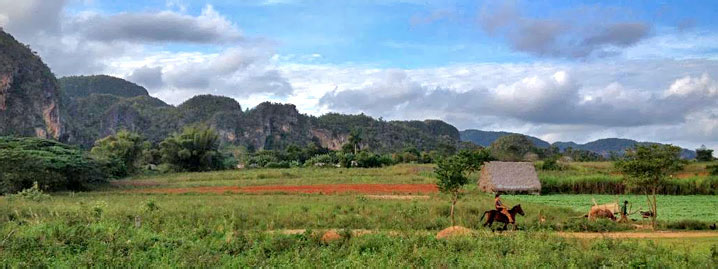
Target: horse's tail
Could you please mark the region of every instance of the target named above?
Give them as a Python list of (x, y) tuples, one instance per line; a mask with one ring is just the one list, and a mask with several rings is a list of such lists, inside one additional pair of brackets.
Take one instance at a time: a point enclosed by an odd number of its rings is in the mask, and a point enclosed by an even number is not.
[(482, 215), (480, 219), (480, 222), (483, 221), (484, 218), (487, 214), (488, 213), (491, 211), (485, 211)]

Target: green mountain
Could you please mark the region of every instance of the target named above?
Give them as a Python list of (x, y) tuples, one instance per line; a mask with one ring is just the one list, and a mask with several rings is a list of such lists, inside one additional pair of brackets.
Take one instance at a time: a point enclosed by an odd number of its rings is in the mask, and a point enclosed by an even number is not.
[[(613, 138), (606, 138), (597, 140), (583, 144), (577, 144), (573, 142), (555, 142), (553, 145), (557, 147), (562, 151), (569, 147), (575, 149), (579, 149), (591, 151), (600, 154), (605, 157), (608, 157), (612, 154), (623, 155), (627, 149), (633, 148), (637, 144), (643, 145), (654, 144), (659, 144), (652, 142), (641, 142), (629, 139)], [(682, 149), (681, 156), (686, 159), (693, 159), (696, 155), (695, 151), (686, 149)]]
[(62, 132), (62, 128), (59, 107), (59, 94), (57, 82), (50, 70), (32, 50), (20, 43), (0, 28), (0, 135), (34, 136), (46, 138), (58, 138)]
[[(607, 158), (612, 154), (616, 154), (621, 155), (625, 153), (625, 150), (633, 147), (637, 144), (657, 144), (650, 142), (640, 142), (628, 139), (612, 138), (601, 139), (583, 144), (578, 144), (574, 142), (556, 142), (552, 144), (535, 137), (527, 136), (536, 146), (542, 148), (547, 148), (550, 146), (558, 147), (561, 152), (568, 148), (585, 150), (599, 154)], [(489, 146), (492, 142), (500, 137), (516, 133), (504, 132), (485, 131), (469, 129), (460, 132), (461, 136), (461, 141), (469, 141), (482, 146)], [(686, 149), (682, 149), (682, 157), (686, 159), (691, 159), (695, 158), (695, 151)]]
[(91, 94), (107, 94), (122, 97), (148, 96), (148, 93), (146, 89), (136, 84), (123, 80), (119, 80), (113, 77), (105, 75), (95, 75), (91, 76), (74, 76), (64, 77), (58, 80), (64, 94), (72, 98), (89, 96)]
[[(488, 147), (492, 142), (501, 137), (509, 135), (516, 134), (516, 133), (497, 131), (484, 131), (472, 129), (468, 129), (460, 132), (461, 141), (469, 141), (481, 146)], [(533, 142), (536, 147), (543, 148), (548, 148), (551, 144), (545, 141), (535, 137), (525, 135), (529, 140)]]
[(265, 102), (244, 112), (238, 102), (228, 97), (205, 95), (196, 96), (175, 107), (149, 96), (144, 88), (122, 79), (108, 76), (80, 76), (59, 78), (62, 94), (63, 114), (67, 116), (65, 132), (62, 137), (62, 141), (89, 147), (98, 139), (124, 129), (141, 133), (152, 142), (158, 142), (171, 133), (180, 130), (183, 125), (200, 123), (214, 127), (219, 133), (224, 143), (244, 146), (254, 149), (282, 149), (292, 144), (305, 145), (312, 143), (332, 149), (338, 149), (347, 142), (350, 132), (354, 129), (361, 130), (363, 141), (361, 146), (378, 152), (394, 152), (410, 146), (423, 150), (433, 150), (446, 145), (456, 146), (459, 140), (459, 131), (454, 127), (439, 120), (415, 121), (381, 121), (365, 115), (345, 115), (332, 113), (318, 117), (300, 114), (294, 105)]

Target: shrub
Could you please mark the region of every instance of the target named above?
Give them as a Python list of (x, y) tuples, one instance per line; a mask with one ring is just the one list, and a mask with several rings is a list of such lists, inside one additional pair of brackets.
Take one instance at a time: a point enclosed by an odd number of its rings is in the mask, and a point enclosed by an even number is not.
[(709, 165), (706, 167), (709, 172), (710, 175), (714, 176), (718, 176), (718, 164), (713, 164), (715, 165)]
[(173, 134), (160, 143), (160, 149), (163, 161), (173, 166), (173, 170), (182, 171), (204, 171), (217, 169), (221, 168), (222, 163), (221, 159), (221, 155), (218, 150), (219, 146), (219, 137), (215, 131), (207, 127), (199, 126), (190, 126), (184, 128), (182, 132)]
[(664, 226), (669, 229), (680, 230), (706, 230), (708, 229), (710, 224), (701, 221), (695, 220), (682, 220), (678, 221), (670, 222)]
[(16, 194), (12, 194), (7, 197), (10, 199), (20, 199), (34, 201), (41, 201), (46, 200), (50, 198), (50, 195), (44, 193), (39, 187), (37, 182), (34, 182), (33, 186), (31, 188), (25, 189), (21, 191)]
[(544, 170), (563, 170), (563, 167), (558, 163), (557, 158), (549, 158), (545, 160), (541, 166), (541, 169)]
[(112, 169), (113, 175), (120, 177), (128, 175), (136, 172), (144, 149), (149, 148), (149, 143), (145, 143), (144, 139), (137, 133), (122, 130), (113, 135), (100, 139), (95, 142), (95, 146), (91, 150), (92, 156), (101, 160), (105, 160), (114, 166), (123, 168), (125, 169)]
[(327, 166), (336, 164), (338, 160), (337, 159), (336, 155), (332, 154), (319, 154), (321, 155), (316, 155), (305, 162), (305, 166)]
[(270, 162), (268, 163), (263, 167), (268, 168), (290, 168), (290, 163), (286, 161), (282, 161), (278, 162)]
[(0, 193), (14, 193), (24, 189), (31, 188), (36, 181), (39, 188), (43, 190), (53, 191), (62, 190), (85, 190), (96, 184), (105, 183), (107, 177), (100, 168), (100, 164), (95, 160), (87, 156), (78, 148), (50, 140), (37, 138), (24, 138), (0, 137)]

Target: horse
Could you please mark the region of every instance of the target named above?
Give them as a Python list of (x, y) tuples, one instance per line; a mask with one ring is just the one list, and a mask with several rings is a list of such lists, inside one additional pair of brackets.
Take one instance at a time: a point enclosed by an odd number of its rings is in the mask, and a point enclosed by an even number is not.
[[(501, 212), (497, 210), (490, 210), (484, 212), (480, 220), (483, 221), (484, 217), (487, 217), (487, 221), (482, 225), (485, 227), (491, 227), (494, 221), (505, 223), (504, 224), (503, 230), (506, 230), (509, 223), (507, 216)], [(515, 218), (517, 214), (521, 214), (519, 215), (524, 216), (526, 215), (522, 209), (520, 204), (517, 204), (508, 211), (514, 221), (514, 223), (511, 223), (515, 229)]]

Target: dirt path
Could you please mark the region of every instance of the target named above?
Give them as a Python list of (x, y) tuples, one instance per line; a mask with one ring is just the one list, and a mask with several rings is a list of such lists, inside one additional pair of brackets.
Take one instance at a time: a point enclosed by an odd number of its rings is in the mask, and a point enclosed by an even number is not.
[(130, 190), (126, 192), (143, 193), (167, 193), (171, 194), (192, 193), (316, 193), (325, 194), (348, 193), (373, 194), (424, 194), (437, 192), (438, 190), (434, 184), (321, 184), (319, 185), (269, 185), (240, 187), (236, 186), (191, 187), (185, 188), (157, 188)]
[(718, 232), (692, 231), (679, 232), (671, 231), (659, 231), (657, 232), (617, 232), (601, 233), (579, 232), (558, 232), (557, 234), (564, 237), (587, 238), (711, 238), (713, 237), (718, 238)]

